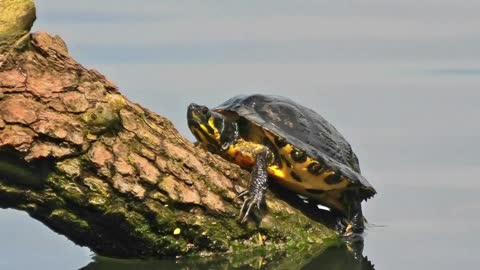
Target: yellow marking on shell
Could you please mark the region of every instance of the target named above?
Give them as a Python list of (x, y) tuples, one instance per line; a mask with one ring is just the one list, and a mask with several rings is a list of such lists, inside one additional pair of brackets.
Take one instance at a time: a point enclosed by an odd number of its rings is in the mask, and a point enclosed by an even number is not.
[[(277, 164), (270, 165), (267, 169), (268, 173), (279, 181), (285, 187), (293, 191), (308, 197), (320, 200), (328, 205), (342, 211), (346, 211), (340, 200), (342, 193), (349, 184), (349, 180), (342, 176), (340, 183), (331, 185), (326, 183), (325, 179), (336, 172), (326, 169), (319, 175), (313, 175), (308, 170), (308, 166), (312, 163), (317, 161), (308, 156), (304, 162), (296, 162), (291, 157), (291, 151), (296, 149), (290, 144), (286, 144), (285, 146), (278, 149), (278, 153), (285, 159), (279, 158), (281, 165)], [(252, 167), (255, 163), (256, 154), (264, 148), (263, 139), (266, 136), (275, 146), (275, 135), (263, 129), (261, 134), (256, 134), (248, 138), (248, 141), (241, 139), (234, 145), (230, 146), (226, 153), (231, 160), (242, 167)], [(306, 191), (309, 189), (322, 190), (326, 192), (319, 194), (314, 194)], [(301, 180), (300, 182), (293, 178), (291, 172), (294, 172)], [(293, 166), (290, 168), (287, 164), (286, 160)], [(257, 128), (255, 132), (261, 132)]]
[[(349, 180), (342, 176), (338, 184), (327, 184), (325, 181), (327, 177), (335, 173), (333, 170), (325, 169), (320, 175), (314, 175), (308, 171), (308, 166), (317, 161), (308, 156), (304, 162), (300, 162), (294, 161), (291, 157), (291, 152), (296, 148), (290, 144), (286, 144), (285, 146), (278, 149), (278, 154), (280, 155), (290, 163), (292, 167), (287, 166), (287, 162), (280, 158), (281, 166), (275, 164), (268, 167), (269, 174), (278, 179), (281, 184), (292, 190), (308, 197), (317, 199), (341, 211), (345, 211), (344, 207), (340, 200), (342, 193), (349, 184)], [(265, 135), (271, 142), (275, 144), (274, 135), (267, 131), (265, 131)], [(306, 191), (309, 189), (322, 190), (326, 192), (319, 194), (314, 194)], [(293, 178), (291, 174), (292, 170), (301, 180), (300, 182)]]
[(336, 184), (329, 184), (325, 182), (325, 179), (331, 175), (336, 173), (332, 170), (327, 169), (319, 175), (314, 175), (308, 171), (308, 166), (313, 163), (317, 161), (308, 156), (304, 162), (298, 162), (294, 161), (291, 157), (291, 152), (295, 149), (292, 145), (288, 144), (279, 150), (279, 154), (283, 156), (292, 165), (292, 169), (287, 166), (282, 166), (283, 176), (284, 174), (287, 179), (284, 180), (299, 182), (290, 176), (292, 171), (301, 178), (301, 182), (306, 189), (318, 189), (327, 191), (337, 189), (342, 189), (348, 186), (348, 182), (343, 176), (340, 182)]
[(293, 147), (291, 144), (289, 144), (285, 145), (282, 149), (281, 147), (280, 152), (282, 152), (286, 154), (290, 160), (289, 161), (291, 160), (290, 155), (291, 151), (292, 153)]
[(273, 165), (273, 166), (268, 167), (268, 170), (269, 174), (275, 176), (277, 178), (281, 179), (285, 179), (285, 174), (284, 170), (280, 169), (277, 165)]

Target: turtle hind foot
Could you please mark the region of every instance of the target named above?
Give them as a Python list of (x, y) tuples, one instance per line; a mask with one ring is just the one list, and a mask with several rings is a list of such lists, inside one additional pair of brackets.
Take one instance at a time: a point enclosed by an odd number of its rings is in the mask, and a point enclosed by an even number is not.
[(337, 217), (335, 223), (333, 227), (336, 232), (343, 237), (349, 237), (353, 235), (361, 234), (363, 232), (363, 228), (360, 229), (356, 228), (356, 223), (353, 222), (343, 217)]

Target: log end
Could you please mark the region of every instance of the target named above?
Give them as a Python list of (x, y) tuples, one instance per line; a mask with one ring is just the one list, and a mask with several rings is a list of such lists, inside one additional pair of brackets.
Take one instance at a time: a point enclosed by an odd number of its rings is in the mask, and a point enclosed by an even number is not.
[(36, 18), (36, 14), (35, 5), (33, 0), (2, 0), (0, 3), (0, 53), (2, 53), (9, 50), (12, 45), (14, 44), (24, 36), (28, 34)]

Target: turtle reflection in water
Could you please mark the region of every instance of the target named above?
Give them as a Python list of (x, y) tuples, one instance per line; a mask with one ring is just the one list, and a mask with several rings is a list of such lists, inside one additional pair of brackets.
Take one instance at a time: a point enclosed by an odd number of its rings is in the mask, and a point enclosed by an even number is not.
[(194, 258), (190, 257), (172, 259), (150, 260), (129, 260), (112, 258), (95, 255), (92, 262), (79, 270), (105, 270), (109, 269), (122, 270), (137, 270), (135, 269), (150, 270), (167, 269), (171, 270), (198, 269), (291, 269), (314, 270), (375, 270), (373, 264), (365, 257), (356, 255), (362, 253), (353, 252), (344, 245), (328, 248), (312, 258), (311, 254), (295, 253), (285, 257), (285, 254), (252, 254), (249, 256), (230, 254), (226, 256), (211, 256)]
[(363, 247), (363, 241), (362, 240), (358, 241), (355, 241), (355, 243), (350, 243), (346, 245), (331, 247), (327, 249), (308, 263), (301, 268), (303, 270), (375, 270), (374, 264), (366, 257), (362, 255)]
[(189, 128), (202, 146), (210, 151), (251, 170), (250, 188), (238, 195), (245, 198), (240, 214), (242, 222), (247, 219), (252, 208), (260, 209), (263, 204), (269, 175), (291, 191), (317, 201), (338, 213), (337, 230), (346, 235), (364, 232), (364, 218), (362, 214), (361, 202), (374, 196), (376, 191), (361, 174), (358, 160), (350, 145), (338, 131), (321, 116), (312, 110), (283, 97), (263, 95), (235, 96), (213, 109), (193, 103), (189, 105), (187, 115)]

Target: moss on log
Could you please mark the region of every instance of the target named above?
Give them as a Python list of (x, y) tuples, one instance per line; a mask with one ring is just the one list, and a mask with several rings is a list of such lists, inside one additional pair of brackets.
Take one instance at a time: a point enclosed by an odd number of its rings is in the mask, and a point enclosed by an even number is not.
[[(78, 245), (86, 246), (100, 255), (119, 257), (153, 257), (189, 255), (196, 256), (224, 253), (248, 254), (252, 251), (290, 253), (310, 252), (322, 249), (338, 240), (336, 234), (320, 223), (311, 220), (300, 211), (270, 193), (267, 196), (268, 211), (260, 223), (254, 222), (243, 224), (238, 222), (239, 203), (234, 200), (239, 191), (246, 188), (249, 173), (217, 156), (196, 147), (180, 135), (170, 121), (126, 99), (115, 85), (97, 71), (85, 68), (71, 57), (62, 39), (43, 32), (27, 34), (35, 17), (34, 7), (30, 1), (4, 0), (0, 6), (0, 10), (10, 10), (9, 14), (17, 14), (12, 6), (16, 2), (23, 15), (11, 25), (1, 26), (2, 37), (9, 36), (8, 49), (4, 50), (0, 62), (0, 207), (24, 210), (55, 231), (66, 236)], [(10, 39), (14, 31), (15, 43)], [(0, 22), (8, 18), (2, 15)]]
[(35, 11), (35, 6), (33, 0), (2, 0), (0, 3), (0, 64), (5, 58), (4, 53), (12, 49), (12, 45), (16, 43), (20, 43), (23, 41), (22, 37), (27, 37), (30, 30), (36, 18)]

